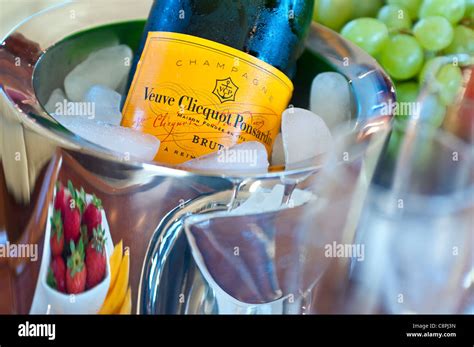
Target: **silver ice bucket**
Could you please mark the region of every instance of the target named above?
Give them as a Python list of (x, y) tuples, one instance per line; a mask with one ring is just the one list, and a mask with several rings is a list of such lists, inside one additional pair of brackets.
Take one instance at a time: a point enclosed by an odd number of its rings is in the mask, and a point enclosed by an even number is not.
[[(55, 181), (69, 179), (102, 198), (113, 239), (122, 239), (131, 251), (130, 283), (132, 287), (134, 310), (140, 313), (182, 313), (217, 312), (212, 308), (202, 309), (209, 289), (196, 267), (180, 221), (186, 216), (228, 207), (257, 180), (270, 187), (278, 183), (291, 181), (303, 188), (318, 169), (318, 165), (309, 165), (290, 171), (270, 171), (267, 175), (235, 176), (197, 174), (134, 159), (127, 160), (108, 150), (82, 139), (61, 126), (43, 107), (52, 91), (62, 85), (65, 75), (92, 52), (115, 40), (136, 48), (151, 4), (149, 0), (113, 2), (113, 8), (100, 2), (70, 2), (41, 12), (18, 25), (2, 41), (0, 48), (0, 163), (0, 230), (4, 230), (0, 242), (38, 244), (42, 250), (49, 203), (52, 201)], [(327, 28), (313, 23), (307, 43), (307, 49), (298, 64), (293, 105), (308, 107), (310, 82), (319, 72), (332, 70), (343, 73), (351, 83), (355, 103), (354, 118), (361, 122), (390, 123), (391, 117), (382, 115), (382, 109), (395, 101), (393, 85), (374, 59)], [(26, 313), (30, 310), (41, 261), (0, 259), (0, 313)], [(191, 295), (194, 300), (181, 300)]]

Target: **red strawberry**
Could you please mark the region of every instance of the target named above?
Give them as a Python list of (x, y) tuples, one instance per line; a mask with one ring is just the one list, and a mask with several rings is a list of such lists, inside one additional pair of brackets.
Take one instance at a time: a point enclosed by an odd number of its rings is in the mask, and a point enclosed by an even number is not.
[(51, 218), (51, 226), (52, 226), (51, 230), (50, 245), (52, 256), (57, 256), (61, 255), (64, 249), (64, 242), (63, 227), (61, 217), (61, 212), (58, 210), (54, 210), (53, 215)]
[(77, 207), (75, 208), (67, 208), (64, 219), (64, 233), (66, 242), (72, 241), (76, 243), (80, 236), (80, 222), (81, 218), (80, 215), (80, 211)]
[(93, 237), (93, 230), (99, 226), (100, 226), (102, 221), (102, 217), (101, 213), (102, 207), (101, 200), (97, 198), (94, 193), (92, 203), (88, 204), (83, 214), (82, 223), (87, 226), (88, 235), (89, 239)]
[(83, 243), (81, 238), (76, 249), (75, 245), (73, 241), (70, 242), (71, 254), (67, 261), (66, 282), (67, 293), (72, 294), (78, 294), (84, 291), (85, 289), (87, 273), (86, 267), (84, 261), (84, 248)]
[(71, 240), (77, 242), (80, 237), (81, 218), (81, 214), (83, 210), (84, 204), (84, 196), (85, 194), (82, 188), (80, 193), (75, 189), (70, 181), (68, 181), (68, 188), (70, 192), (71, 196), (68, 204), (65, 210), (63, 224), (65, 239), (66, 243), (69, 244)]
[(61, 292), (66, 293), (66, 287), (65, 283), (66, 269), (64, 261), (61, 256), (55, 256), (52, 261), (48, 271), (47, 284)]
[(90, 289), (95, 286), (102, 281), (105, 275), (106, 267), (105, 237), (105, 234), (103, 229), (100, 227), (93, 230), (93, 237), (89, 243), (86, 249), (86, 259), (87, 275), (86, 288)]
[(64, 218), (64, 214), (69, 200), (69, 195), (66, 191), (62, 184), (58, 182), (56, 185), (56, 194), (54, 202), (54, 209), (58, 210), (60, 211), (63, 218)]

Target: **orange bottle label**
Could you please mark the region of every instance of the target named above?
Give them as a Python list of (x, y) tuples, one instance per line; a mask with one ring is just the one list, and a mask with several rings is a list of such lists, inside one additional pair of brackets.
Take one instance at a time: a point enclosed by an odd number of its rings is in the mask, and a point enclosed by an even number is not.
[(155, 161), (173, 164), (178, 164), (221, 149), (246, 141), (258, 141), (264, 144), (269, 154), (279, 131), (282, 113), (289, 103), (293, 90), (293, 84), (287, 76), (272, 66), (250, 55), (238, 50), (212, 41), (184, 34), (164, 32), (149, 32), (146, 43), (124, 106), (122, 125), (154, 135), (162, 142)]

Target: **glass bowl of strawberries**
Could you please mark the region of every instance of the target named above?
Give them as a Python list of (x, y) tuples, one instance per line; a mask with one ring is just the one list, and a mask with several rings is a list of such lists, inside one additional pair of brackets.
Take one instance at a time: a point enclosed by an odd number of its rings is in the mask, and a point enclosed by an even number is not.
[(105, 213), (101, 205), (101, 201), (93, 194), (87, 194), (83, 188), (76, 189), (70, 180), (66, 187), (58, 182), (55, 189), (53, 202), (49, 207), (49, 213), (45, 236), (44, 248), (40, 274), (41, 287), (43, 288), (42, 305), (48, 313), (92, 314), (99, 311), (106, 297), (110, 283), (110, 268), (109, 257), (113, 250), (113, 244)]

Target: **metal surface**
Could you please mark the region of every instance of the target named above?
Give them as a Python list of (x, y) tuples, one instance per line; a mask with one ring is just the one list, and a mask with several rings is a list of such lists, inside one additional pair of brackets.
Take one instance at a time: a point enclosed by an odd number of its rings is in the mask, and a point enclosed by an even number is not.
[(218, 309), (215, 304), (213, 291), (209, 288), (196, 266), (183, 230), (184, 220), (187, 216), (199, 213), (207, 213), (227, 209), (228, 203), (232, 195), (232, 190), (201, 197), (177, 207), (164, 217), (151, 239), (143, 265), (140, 283), (137, 312), (147, 314), (160, 314), (167, 313), (192, 314), (217, 313)]
[[(210, 283), (197, 265), (184, 230), (188, 217), (198, 215), (209, 214), (228, 210), (228, 202), (234, 194), (232, 190), (203, 196), (187, 202), (169, 213), (161, 222), (151, 240), (143, 266), (140, 283), (137, 310), (137, 314), (270, 314), (298, 312), (302, 300), (289, 302), (287, 297), (263, 304), (254, 304), (242, 302), (228, 295), (224, 290), (214, 283)], [(240, 202), (249, 196), (249, 193), (240, 195)]]
[[(151, 1), (115, 2), (113, 12), (108, 5), (98, 2), (69, 2), (33, 16), (12, 30), (0, 46), (0, 115), (2, 136), (0, 140), (0, 229), (5, 236), (4, 240), (42, 244), (47, 207), (52, 198), (53, 187), (57, 179), (72, 179), (88, 191), (95, 192), (103, 200), (114, 241), (122, 239), (131, 249), (131, 281), (134, 303), (141, 285), (138, 311), (142, 313), (174, 313), (215, 312), (211, 294), (203, 285), (194, 265), (177, 218), (186, 213), (201, 213), (194, 203), (182, 209), (175, 209), (186, 201), (196, 199), (206, 194), (225, 192), (214, 197), (215, 201), (200, 200), (204, 211), (225, 205), (235, 198), (237, 188), (246, 191), (254, 180), (264, 179), (268, 185), (289, 181), (301, 188), (318, 166), (313, 163), (288, 172), (272, 172), (262, 176), (229, 177), (204, 173), (193, 173), (163, 166), (153, 162), (125, 161), (117, 154), (82, 139), (61, 126), (42, 107), (51, 91), (62, 84), (62, 79), (71, 67), (101, 45), (88, 44), (88, 38), (100, 29), (87, 32), (83, 37), (81, 54), (77, 54), (64, 38), (77, 33), (111, 23), (126, 23), (147, 17)], [(371, 57), (330, 30), (314, 23), (307, 44), (309, 61), (314, 58), (314, 64), (305, 64), (295, 82), (295, 105), (304, 105), (309, 94), (307, 83), (326, 67), (342, 72), (351, 82), (356, 105), (355, 118), (362, 121), (390, 122), (391, 116), (382, 114), (383, 107), (395, 100), (393, 87), (388, 77)], [(39, 266), (22, 260), (11, 262), (0, 260), (0, 313), (25, 313), (29, 311)], [(186, 307), (174, 301), (184, 290), (187, 294)], [(70, 21), (59, 20), (73, 15)], [(139, 277), (143, 266), (142, 282)]]

